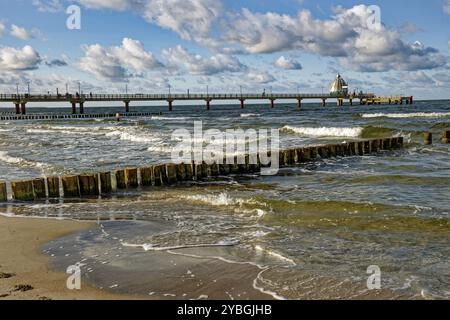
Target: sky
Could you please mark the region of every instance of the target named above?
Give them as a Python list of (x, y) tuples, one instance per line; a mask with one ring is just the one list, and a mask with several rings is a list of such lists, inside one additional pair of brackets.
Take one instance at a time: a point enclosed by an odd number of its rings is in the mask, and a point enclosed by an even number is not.
[(450, 98), (450, 0), (391, 0), (367, 2), (358, 1), (302, 0), (26, 0), (0, 0), (0, 93), (15, 93), (18, 85), (20, 92), (26, 92), (29, 84), (31, 93), (53, 92), (78, 91), (79, 83), (83, 92), (106, 93), (167, 93), (170, 87), (171, 92), (208, 92), (235, 93), (240, 91), (258, 93), (262, 91), (316, 93), (325, 92), (338, 72), (349, 82), (350, 90), (372, 92), (381, 95), (413, 95), (419, 99), (435, 99)]

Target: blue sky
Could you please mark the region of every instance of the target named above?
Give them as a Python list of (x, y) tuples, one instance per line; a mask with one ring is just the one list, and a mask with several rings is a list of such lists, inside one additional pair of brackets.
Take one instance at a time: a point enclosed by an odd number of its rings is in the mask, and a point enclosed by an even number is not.
[[(247, 91), (261, 92), (264, 88), (280, 92), (319, 92), (326, 90), (338, 71), (350, 82), (351, 89), (369, 91), (379, 94), (412, 94), (419, 98), (450, 98), (450, 0), (406, 0), (363, 2), (359, 1), (265, 0), (77, 0), (5, 0), (0, 2), (0, 92), (14, 92), (17, 84), (24, 90), (28, 81), (33, 92), (64, 91), (67, 82), (71, 91), (76, 90), (80, 80), (85, 92), (121, 92), (128, 86), (130, 92), (167, 92), (169, 84), (174, 92), (202, 92), (209, 86), (211, 92), (238, 92), (241, 85)], [(74, 4), (81, 8), (81, 30), (70, 30), (66, 27), (67, 7)], [(380, 6), (381, 24), (377, 24), (372, 5)]]

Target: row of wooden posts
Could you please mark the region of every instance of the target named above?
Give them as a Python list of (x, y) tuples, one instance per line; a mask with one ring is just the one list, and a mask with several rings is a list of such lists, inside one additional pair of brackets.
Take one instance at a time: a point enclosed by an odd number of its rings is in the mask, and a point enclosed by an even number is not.
[[(40, 114), (32, 115), (0, 115), (0, 121), (25, 120), (43, 120), (66, 119), (88, 119), (111, 118), (117, 118), (117, 113), (104, 113), (102, 114), (79, 114), (71, 115), (67, 114), (63, 115), (38, 115)], [(151, 113), (147, 112), (145, 113), (128, 113), (124, 114), (120, 113), (121, 116), (128, 117), (145, 117), (149, 116), (162, 115), (162, 113)]]
[[(101, 195), (107, 195), (118, 190), (124, 190), (129, 188), (170, 186), (185, 182), (199, 181), (212, 177), (240, 174), (260, 173), (261, 167), (270, 167), (261, 165), (259, 153), (258, 155), (245, 155), (245, 164), (237, 164), (237, 157), (234, 158), (234, 163), (228, 164), (225, 159), (224, 164), (191, 163), (154, 165), (142, 168), (130, 168), (94, 174), (85, 174), (69, 176), (41, 178), (27, 181), (11, 181), (12, 199), (18, 201), (31, 201), (55, 198), (62, 198), (97, 197)], [(403, 144), (403, 137), (378, 139), (308, 147), (301, 147), (279, 151), (279, 162), (280, 168), (322, 159), (337, 157), (369, 155), (381, 151), (401, 148)], [(8, 202), (7, 187), (6, 182), (0, 182), (0, 202)]]
[[(449, 144), (450, 142), (450, 131), (446, 130), (443, 130), (441, 136), (441, 143), (445, 144)], [(424, 135), (424, 143), (427, 145), (432, 145), (433, 143), (433, 134), (430, 132), (425, 132)]]

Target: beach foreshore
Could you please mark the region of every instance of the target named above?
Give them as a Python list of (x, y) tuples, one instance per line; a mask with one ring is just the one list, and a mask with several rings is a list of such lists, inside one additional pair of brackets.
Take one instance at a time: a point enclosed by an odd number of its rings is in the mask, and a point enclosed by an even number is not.
[(49, 258), (41, 253), (41, 246), (54, 239), (73, 233), (88, 229), (94, 225), (93, 223), (67, 220), (59, 220), (24, 218), (16, 218), (0, 217), (0, 299), (23, 300), (45, 300), (49, 299), (62, 300), (84, 300), (129, 299), (133, 297), (118, 295), (104, 291), (83, 283), (81, 290), (68, 290), (66, 284), (68, 275), (63, 273), (53, 271), (49, 269)]

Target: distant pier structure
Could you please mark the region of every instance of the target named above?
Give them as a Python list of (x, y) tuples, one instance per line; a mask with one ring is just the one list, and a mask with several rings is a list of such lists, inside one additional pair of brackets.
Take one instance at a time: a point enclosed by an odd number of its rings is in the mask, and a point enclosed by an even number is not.
[(27, 111), (26, 107), (27, 103), (31, 103), (42, 102), (40, 103), (64, 102), (71, 106), (71, 110), (72, 114), (85, 114), (85, 104), (88, 102), (123, 102), (125, 114), (130, 112), (130, 103), (135, 102), (166, 101), (169, 111), (173, 111), (173, 103), (176, 101), (204, 101), (206, 110), (210, 110), (212, 100), (228, 101), (233, 100), (240, 102), (240, 107), (244, 109), (246, 100), (267, 100), (270, 108), (275, 108), (275, 101), (286, 100), (297, 100), (297, 109), (301, 109), (303, 100), (320, 100), (323, 107), (327, 106), (327, 101), (332, 100), (337, 101), (337, 106), (344, 106), (345, 101), (352, 106), (355, 100), (359, 100), (360, 105), (383, 104), (413, 104), (413, 96), (405, 96), (378, 97), (371, 93), (356, 92), (350, 93), (349, 88), (347, 84), (341, 75), (337, 75), (331, 86), (329, 93), (316, 94), (306, 93), (268, 93), (264, 92), (259, 94), (255, 93), (241, 93), (237, 94), (219, 93), (193, 94), (189, 93), (185, 94), (94, 94), (54, 94), (0, 94), (0, 102), (14, 103), (16, 115), (26, 115)]

